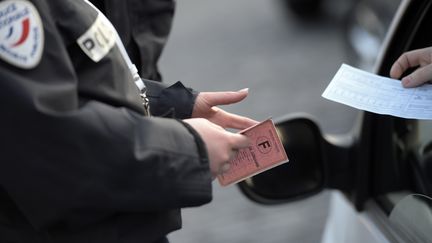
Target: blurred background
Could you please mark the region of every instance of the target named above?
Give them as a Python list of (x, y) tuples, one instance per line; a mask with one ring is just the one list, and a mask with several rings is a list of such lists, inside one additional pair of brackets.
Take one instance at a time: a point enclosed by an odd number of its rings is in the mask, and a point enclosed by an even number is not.
[[(289, 113), (304, 112), (311, 114), (319, 121), (322, 131), (330, 133), (343, 133), (349, 131), (357, 113), (354, 109), (324, 99), (320, 96), (342, 63), (348, 63), (370, 71), (393, 13), (397, 6), (394, 0), (379, 1), (317, 0), (189, 0), (177, 2), (177, 9), (171, 36), (160, 62), (160, 67), (165, 83), (172, 83), (178, 80), (199, 91), (222, 91), (249, 88), (249, 97), (242, 103), (224, 107), (226, 110), (260, 120), (270, 117), (277, 118)], [(268, 206), (260, 205), (246, 199), (235, 186), (221, 187), (214, 181), (214, 201), (205, 206), (183, 210), (183, 229), (168, 235), (172, 243), (200, 242), (213, 243), (226, 243), (261, 242), (271, 243), (294, 242), (320, 242), (328, 210), (330, 192), (326, 191), (307, 199), (289, 204)], [(384, 8), (384, 13), (369, 12), (368, 7), (371, 3)]]

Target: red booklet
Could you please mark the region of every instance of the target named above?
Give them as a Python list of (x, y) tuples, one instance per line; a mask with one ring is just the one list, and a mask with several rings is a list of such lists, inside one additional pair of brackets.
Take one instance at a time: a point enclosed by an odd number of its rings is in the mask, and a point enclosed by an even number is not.
[(251, 146), (239, 150), (237, 156), (229, 162), (231, 166), (228, 171), (218, 176), (219, 183), (223, 186), (226, 186), (238, 182), (262, 172), (289, 161), (286, 153), (272, 120), (269, 119), (242, 131), (239, 132), (247, 136), (251, 139)]

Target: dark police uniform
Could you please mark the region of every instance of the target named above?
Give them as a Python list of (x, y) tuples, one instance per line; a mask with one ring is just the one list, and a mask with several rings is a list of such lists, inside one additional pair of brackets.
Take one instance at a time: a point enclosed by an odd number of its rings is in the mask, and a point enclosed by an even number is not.
[[(0, 121), (1, 150), (0, 157), (0, 242), (105, 242), (166, 242), (165, 235), (181, 227), (180, 208), (201, 205), (211, 200), (211, 178), (206, 151), (203, 142), (193, 129), (179, 119), (190, 117), (196, 94), (179, 83), (166, 87), (159, 83), (146, 80), (147, 93), (153, 117), (146, 117), (139, 91), (135, 84), (126, 59), (115, 39), (115, 34), (101, 15), (82, 0), (0, 0), (0, 109), (2, 113)], [(157, 117), (170, 116), (177, 119)]]
[(91, 0), (110, 20), (118, 31), (123, 42), (130, 56), (140, 72), (141, 77), (148, 79), (161, 81), (161, 76), (158, 70), (157, 62), (167, 41), (171, 28), (174, 15), (175, 5), (174, 0), (124, 0), (120, 1), (116, 0)]

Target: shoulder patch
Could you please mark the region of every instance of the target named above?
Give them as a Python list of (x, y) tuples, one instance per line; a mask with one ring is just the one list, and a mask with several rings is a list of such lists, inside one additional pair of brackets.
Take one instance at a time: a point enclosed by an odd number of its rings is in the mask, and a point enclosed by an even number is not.
[(116, 30), (112, 26), (108, 20), (99, 12), (95, 21), (92, 25), (83, 35), (78, 38), (77, 43), (86, 54), (95, 62), (99, 62), (102, 58), (106, 56), (111, 49), (116, 43)]
[(9, 63), (15, 66), (26, 69), (30, 69), (38, 65), (41, 59), (44, 46), (44, 35), (42, 23), (39, 13), (32, 3), (28, 1), (18, 0), (8, 0), (0, 2), (0, 58)]

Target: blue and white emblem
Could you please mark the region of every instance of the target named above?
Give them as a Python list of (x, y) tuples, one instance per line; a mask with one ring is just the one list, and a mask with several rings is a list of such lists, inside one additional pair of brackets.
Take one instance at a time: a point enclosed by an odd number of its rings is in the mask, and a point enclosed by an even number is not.
[(38, 12), (34, 5), (28, 1), (22, 0), (9, 0), (0, 2), (0, 58), (5, 61), (17, 67), (28, 69), (35, 67), (40, 62), (44, 46), (44, 36), (42, 23)]

